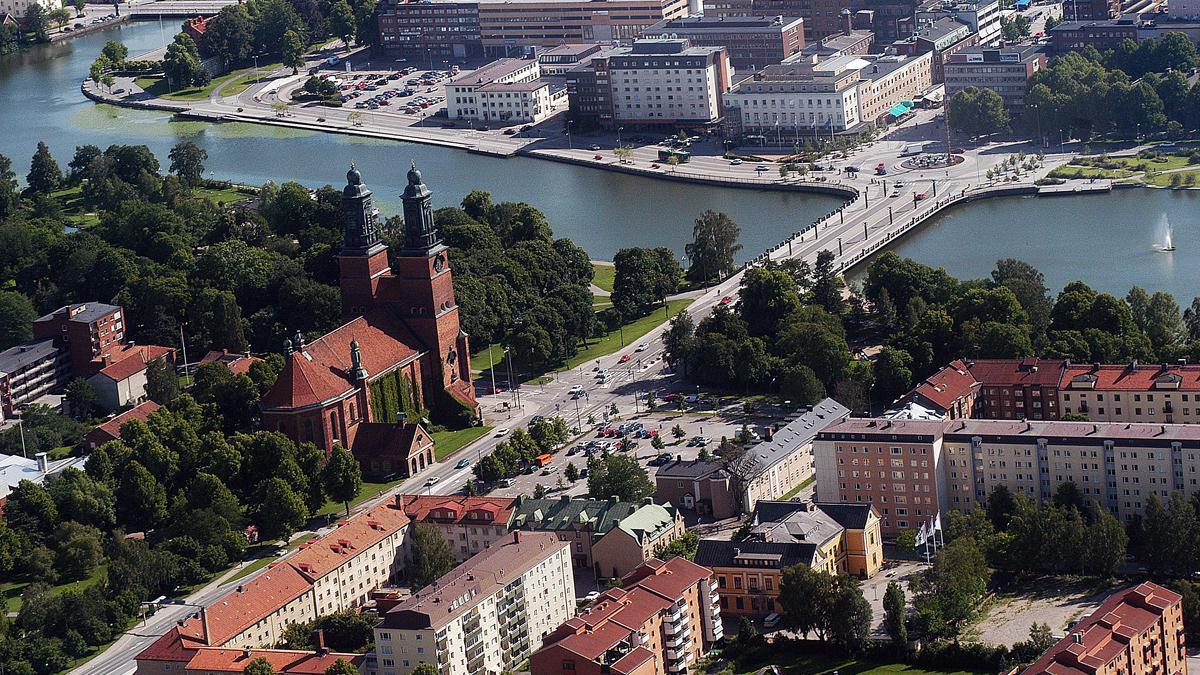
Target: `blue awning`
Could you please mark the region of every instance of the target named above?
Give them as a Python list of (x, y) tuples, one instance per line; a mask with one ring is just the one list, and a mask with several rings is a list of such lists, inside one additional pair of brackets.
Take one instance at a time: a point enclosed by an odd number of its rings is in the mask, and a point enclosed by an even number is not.
[(894, 106), (888, 110), (888, 114), (894, 117), (899, 117), (909, 112), (910, 110), (910, 106), (906, 106), (903, 102)]

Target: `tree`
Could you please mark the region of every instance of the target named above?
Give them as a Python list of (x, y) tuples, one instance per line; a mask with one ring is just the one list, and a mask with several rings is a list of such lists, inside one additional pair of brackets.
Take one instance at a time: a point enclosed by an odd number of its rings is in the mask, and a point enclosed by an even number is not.
[(288, 482), (279, 477), (272, 477), (266, 481), (256, 513), (255, 522), (266, 537), (286, 539), (303, 525), (309, 516), (309, 509), (302, 495), (295, 490)]
[(355, 7), (355, 31), (356, 41), (359, 45), (374, 46), (379, 43), (378, 24), (376, 16), (377, 0), (360, 0)]
[(567, 480), (573, 483), (577, 481), (580, 477), (579, 469), (575, 466), (573, 462), (569, 462), (564, 470), (564, 474)]
[(170, 165), (170, 172), (178, 177), (186, 186), (196, 186), (203, 180), (204, 164), (208, 157), (207, 151), (200, 147), (190, 140), (185, 140), (176, 144), (169, 153)]
[(111, 64), (119, 64), (125, 61), (128, 57), (128, 47), (121, 42), (114, 40), (108, 40), (102, 49), (101, 53)]
[[(672, 368), (682, 366), (683, 373), (687, 374), (687, 359), (694, 345), (695, 324), (687, 310), (682, 310), (670, 320), (667, 330), (663, 334), (662, 338), (664, 346), (664, 358)], [(1196, 323), (1200, 327), (1200, 318)]]
[(224, 7), (207, 25), (205, 33), (205, 41), (207, 49), (220, 58), (225, 66), (229, 67), (247, 60), (253, 52), (254, 44), (254, 26), (245, 6), (240, 3)]
[(414, 588), (423, 588), (449, 572), (453, 567), (454, 559), (451, 547), (436, 526), (425, 523), (418, 523), (413, 526), (411, 534), (412, 542), (412, 580)]
[(1003, 531), (1007, 530), (1012, 519), (1017, 513), (1018, 505), (1013, 495), (1005, 485), (996, 485), (987, 499), (986, 509), (988, 518), (997, 531)]
[(73, 417), (77, 419), (91, 419), (97, 411), (99, 403), (98, 396), (92, 384), (87, 380), (77, 377), (70, 382), (66, 388), (65, 399)]
[[(340, 658), (324, 670), (324, 675), (358, 675), (359, 671), (357, 667), (344, 659)], [(418, 669), (423, 665), (433, 665), (431, 664), (419, 664)]]
[(990, 573), (986, 558), (971, 538), (960, 538), (950, 542), (936, 555), (933, 566), (911, 582), (917, 597), (914, 602), (917, 613), (916, 618), (925, 633), (932, 636), (942, 636), (955, 634), (959, 627), (974, 614), (978, 603), (986, 591)]
[(1007, 42), (1019, 42), (1023, 39), (1029, 37), (1031, 29), (1031, 20), (1020, 14), (1015, 14), (1010, 18), (1006, 17), (1001, 19), (1001, 27), (1003, 39)]
[(96, 528), (69, 521), (61, 523), (55, 532), (54, 537), (56, 552), (56, 566), (63, 579), (72, 581), (87, 578), (104, 558), (101, 542), (101, 533)]
[(979, 87), (969, 87), (955, 93), (948, 102), (947, 111), (947, 122), (953, 129), (967, 134), (972, 138), (984, 135), (1001, 132), (1008, 129), (1011, 121), (1001, 96), (993, 90)]
[(38, 2), (29, 6), (23, 21), (24, 30), (34, 35), (35, 42), (48, 42), (51, 19), (48, 10)]
[(666, 546), (655, 556), (664, 561), (676, 557), (682, 557), (690, 561), (694, 561), (698, 550), (699, 536), (694, 532), (689, 531), (677, 539)]
[(174, 400), (180, 393), (179, 379), (174, 370), (173, 366), (164, 359), (159, 358), (148, 362), (146, 370), (146, 394), (149, 399), (161, 405), (165, 405)]
[(326, 491), (332, 500), (344, 502), (347, 517), (350, 515), (349, 504), (359, 493), (362, 487), (361, 469), (358, 461), (351, 452), (339, 444), (335, 444), (323, 470), (323, 479)]
[(281, 49), (282, 63), (283, 66), (292, 68), (294, 75), (298, 73), (299, 68), (304, 66), (304, 52), (305, 48), (302, 40), (299, 34), (292, 30), (288, 30), (283, 36)]
[(884, 623), (888, 634), (897, 650), (906, 648), (908, 640), (906, 621), (906, 601), (903, 589), (894, 581), (890, 581), (885, 591), (883, 602), (885, 617)]
[(439, 671), (435, 665), (427, 663), (418, 664), (412, 671), (410, 675), (439, 675)]
[(274, 669), (270, 661), (264, 657), (257, 657), (248, 662), (242, 672), (246, 675), (275, 675)]
[(163, 70), (170, 85), (176, 89), (184, 88), (190, 86), (202, 86), (208, 83), (210, 79), (208, 72), (201, 64), (198, 48), (191, 37), (183, 33), (179, 33), (168, 47), (163, 60)]
[(704, 212), (695, 222), (693, 233), (693, 241), (686, 245), (685, 251), (690, 261), (690, 265), (687, 272), (688, 278), (694, 281), (705, 283), (732, 272), (734, 268), (734, 255), (743, 248), (738, 241), (740, 234), (740, 227), (726, 214), (709, 210)]
[(346, 0), (338, 0), (329, 7), (328, 20), (330, 33), (341, 38), (347, 49), (356, 31), (356, 21), (354, 12)]
[(828, 623), (831, 617), (834, 592), (834, 577), (826, 572), (812, 569), (800, 564), (785, 569), (780, 584), (778, 602), (785, 618), (801, 634), (815, 632), (820, 640), (824, 641), (827, 635)]
[(59, 166), (52, 156), (47, 146), (43, 141), (39, 141), (35, 153), (32, 158), (30, 171), (27, 177), (27, 183), (32, 191), (38, 193), (49, 193), (59, 188), (62, 182), (62, 173)]
[(687, 434), (680, 424), (676, 424), (672, 427), (671, 432), (672, 436), (678, 441), (682, 440)]
[(167, 501), (166, 492), (162, 483), (137, 460), (131, 460), (124, 469), (116, 492), (118, 520), (132, 529), (142, 531), (156, 527), (166, 516)]
[(746, 323), (750, 336), (774, 336), (778, 331), (781, 323), (800, 307), (801, 302), (793, 277), (783, 270), (760, 268), (748, 269), (743, 276), (739, 295), (740, 299), (738, 313)]
[(813, 405), (824, 398), (826, 391), (824, 386), (811, 368), (806, 365), (800, 364), (785, 368), (779, 378), (779, 394), (797, 405)]
[(882, 399), (890, 402), (910, 388), (913, 376), (912, 369), (912, 357), (908, 352), (892, 347), (884, 347), (880, 352), (876, 361), (874, 371), (876, 380), (875, 384), (876, 390)]
[(833, 597), (830, 602), (830, 612), (828, 618), (828, 631), (831, 642), (845, 653), (851, 655), (856, 655), (864, 649), (870, 636), (872, 619), (872, 610), (870, 604), (863, 595), (857, 580), (846, 575), (837, 576)]
[(647, 473), (640, 465), (635, 458), (621, 454), (612, 454), (606, 457), (589, 459), (588, 496), (594, 499), (604, 499), (615, 495), (619, 500), (629, 502), (638, 502), (654, 493), (655, 487), (649, 478)]
[(614, 307), (623, 317), (632, 318), (643, 316), (677, 289), (681, 272), (672, 252), (668, 249), (626, 248), (618, 251), (614, 259), (615, 273), (614, 286), (611, 298)]
[(13, 171), (10, 159), (0, 153), (0, 221), (13, 213), (20, 200), (16, 175)]
[(814, 280), (812, 290), (813, 302), (823, 308), (830, 314), (834, 316), (839, 316), (843, 313), (844, 305), (842, 294), (842, 281), (834, 268), (835, 258), (834, 254), (828, 250), (823, 250), (818, 253), (814, 270)]
[(33, 304), (25, 295), (15, 291), (0, 291), (0, 351), (31, 340), (33, 336), (32, 329), (33, 321), (38, 317)]

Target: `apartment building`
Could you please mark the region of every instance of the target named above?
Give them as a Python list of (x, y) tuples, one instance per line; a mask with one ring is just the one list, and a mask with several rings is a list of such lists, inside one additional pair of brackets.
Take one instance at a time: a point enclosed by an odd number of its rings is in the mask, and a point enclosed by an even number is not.
[(955, 360), (931, 375), (897, 400), (884, 416), (892, 418), (901, 417), (920, 417), (914, 411), (920, 410), (928, 411), (927, 416), (931, 419), (956, 419), (973, 417), (982, 386), (974, 377), (966, 363), (961, 360)]
[(949, 18), (966, 25), (977, 35), (979, 44), (988, 47), (999, 45), (1001, 38), (1001, 8), (999, 0), (926, 0), (916, 10), (916, 31), (932, 25), (942, 19)]
[(86, 302), (63, 306), (35, 320), (32, 326), (35, 340), (53, 339), (58, 346), (67, 352), (71, 370), (75, 376), (88, 377), (105, 365), (98, 358), (103, 354), (124, 345), (125, 328), (124, 313), (122, 307), (98, 302)]
[(271, 664), (272, 672), (278, 675), (315, 675), (325, 672), (341, 659), (359, 669), (366, 659), (360, 654), (330, 652), (325, 646), (318, 630), (318, 642), (313, 651), (305, 651), (274, 649), (249, 649), (199, 648), (183, 668), (182, 675), (220, 675), (226, 673), (242, 673), (252, 661), (264, 659)]
[(873, 57), (870, 66), (861, 71), (862, 84), (859, 89), (860, 118), (865, 122), (882, 123), (900, 115), (898, 108), (902, 102), (913, 100), (932, 89), (932, 52), (912, 56), (892, 55)]
[(721, 462), (693, 460), (684, 461), (680, 455), (673, 461), (660, 467), (654, 477), (656, 486), (655, 499), (659, 502), (673, 505), (682, 509), (694, 510), (698, 515), (710, 515), (718, 521), (741, 514), (740, 502), (732, 477)]
[(632, 126), (705, 127), (719, 121), (722, 113), (721, 96), (730, 89), (732, 75), (727, 53), (723, 47), (692, 47), (687, 39), (640, 39), (635, 41), (628, 52), (617, 52), (608, 57), (607, 71), (612, 93), (612, 124)]
[(507, 498), (411, 495), (397, 495), (396, 501), (412, 522), (434, 525), (443, 535), (453, 551), (455, 564), (459, 564), (489, 547), (496, 542), (507, 538), (509, 527), (514, 511), (515, 499)]
[(566, 103), (566, 92), (563, 87), (542, 79), (538, 59), (502, 58), (478, 69), (455, 76), (446, 86), (447, 109), (449, 118), (508, 124), (539, 123), (551, 115), (561, 105)]
[(26, 16), (33, 5), (40, 5), (48, 12), (59, 8), (63, 6), (60, 0), (0, 0), (0, 17), (9, 14), (18, 19)]
[(1024, 99), (1029, 87), (1029, 80), (1048, 63), (1044, 48), (1038, 45), (997, 49), (976, 49), (964, 50), (950, 56), (944, 63), (946, 94), (947, 100), (959, 91), (971, 87), (991, 89), (1001, 96), (1007, 108), (1018, 110), (1024, 107)]
[(662, 21), (646, 29), (642, 37), (664, 39), (680, 38), (689, 40), (692, 45), (702, 47), (726, 47), (731, 67), (738, 73), (755, 72), (769, 65), (778, 63), (802, 50), (805, 45), (804, 20), (798, 17), (769, 16), (751, 17), (709, 17), (701, 15)]
[(278, 643), (289, 624), (308, 621), (338, 611), (362, 607), (373, 589), (398, 580), (402, 576), (407, 554), (408, 517), (392, 506), (379, 506), (341, 522), (331, 533), (303, 544), (299, 553), (279, 563), (182, 621), (136, 656), (138, 673), (155, 675), (180, 672), (204, 648), (235, 650), (268, 648)]
[(875, 575), (883, 564), (881, 520), (874, 507), (866, 504), (841, 504), (765, 501), (759, 503), (751, 520), (751, 533), (745, 541), (700, 540), (696, 563), (714, 570), (722, 613), (760, 618), (779, 611), (778, 594), (784, 570), (798, 564), (833, 574), (851, 574), (865, 579)]
[(1024, 671), (1024, 675), (1082, 675), (1096, 673), (1159, 673), (1165, 675), (1178, 675), (1187, 672), (1187, 655), (1181, 595), (1150, 582), (1143, 582), (1137, 586), (1115, 592), (1093, 612), (1070, 629), (1070, 633), (1057, 643), (1029, 668)]
[[(617, 576), (626, 570), (648, 558), (647, 552), (653, 553), (670, 544), (687, 530), (677, 508), (655, 504), (649, 498), (640, 503), (622, 502), (615, 497), (605, 500), (575, 499), (565, 496), (555, 499), (527, 499), (522, 496), (515, 499), (511, 528), (520, 530), (551, 532), (571, 547), (570, 558), (576, 567), (591, 568), (598, 577), (607, 578), (617, 568)], [(613, 540), (600, 546), (601, 542), (614, 533)]]
[(684, 673), (707, 652), (708, 647), (723, 637), (720, 609), (711, 570), (677, 557), (665, 562), (657, 559), (648, 560), (623, 578), (621, 587), (608, 590), (578, 616), (569, 619), (546, 637), (544, 646), (530, 657), (531, 672), (541, 675), (600, 675), (606, 673), (620, 673), (628, 675), (659, 675), (667, 673)]
[(18, 409), (65, 385), (69, 379), (70, 365), (67, 353), (59, 349), (51, 339), (37, 341), (15, 346), (0, 352), (0, 421), (15, 414)]
[(966, 362), (970, 373), (981, 384), (980, 395), (974, 408), (975, 416), (993, 419), (1014, 419), (1055, 420), (1059, 418), (1058, 392), (1066, 362), (1062, 360), (1050, 360), (1031, 357), (1023, 359), (977, 360)]
[(493, 545), (386, 612), (375, 630), (375, 668), (368, 669), (368, 675), (405, 675), (422, 663), (435, 664), (443, 673), (496, 673), (517, 666), (541, 646), (544, 638), (574, 613), (574, 582), (569, 546), (549, 533), (514, 531), (510, 541)]
[(119, 410), (127, 406), (136, 405), (147, 400), (148, 368), (154, 361), (162, 361), (172, 365), (175, 357), (174, 349), (152, 345), (136, 345), (129, 343), (109, 350), (100, 355), (99, 360), (101, 367), (88, 380), (96, 391), (98, 405), (111, 412)]

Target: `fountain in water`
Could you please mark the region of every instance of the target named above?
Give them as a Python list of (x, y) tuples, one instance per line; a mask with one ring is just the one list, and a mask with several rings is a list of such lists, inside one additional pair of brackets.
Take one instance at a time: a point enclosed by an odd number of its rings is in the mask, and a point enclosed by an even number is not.
[(1173, 243), (1173, 234), (1171, 225), (1165, 213), (1160, 219), (1160, 229), (1162, 233), (1162, 243), (1159, 250), (1166, 252), (1175, 251), (1175, 246)]

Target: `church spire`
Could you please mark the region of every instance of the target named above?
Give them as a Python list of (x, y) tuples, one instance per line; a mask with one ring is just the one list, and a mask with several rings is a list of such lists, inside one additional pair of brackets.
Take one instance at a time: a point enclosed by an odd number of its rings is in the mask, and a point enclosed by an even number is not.
[(405, 239), (403, 255), (410, 256), (427, 255), (440, 244), (441, 240), (433, 218), (432, 203), (432, 193), (423, 182), (421, 174), (413, 161), (407, 176), (407, 185), (402, 195), (405, 230)]
[(369, 374), (362, 363), (361, 352), (359, 344), (356, 340), (352, 340), (350, 345), (351, 355), (351, 363), (350, 376), (354, 381), (366, 380)]
[(356, 256), (371, 255), (383, 249), (378, 222), (378, 212), (373, 203), (372, 192), (363, 184), (361, 174), (353, 162), (347, 174), (347, 183), (342, 193), (342, 208), (344, 220), (344, 230), (342, 256)]

